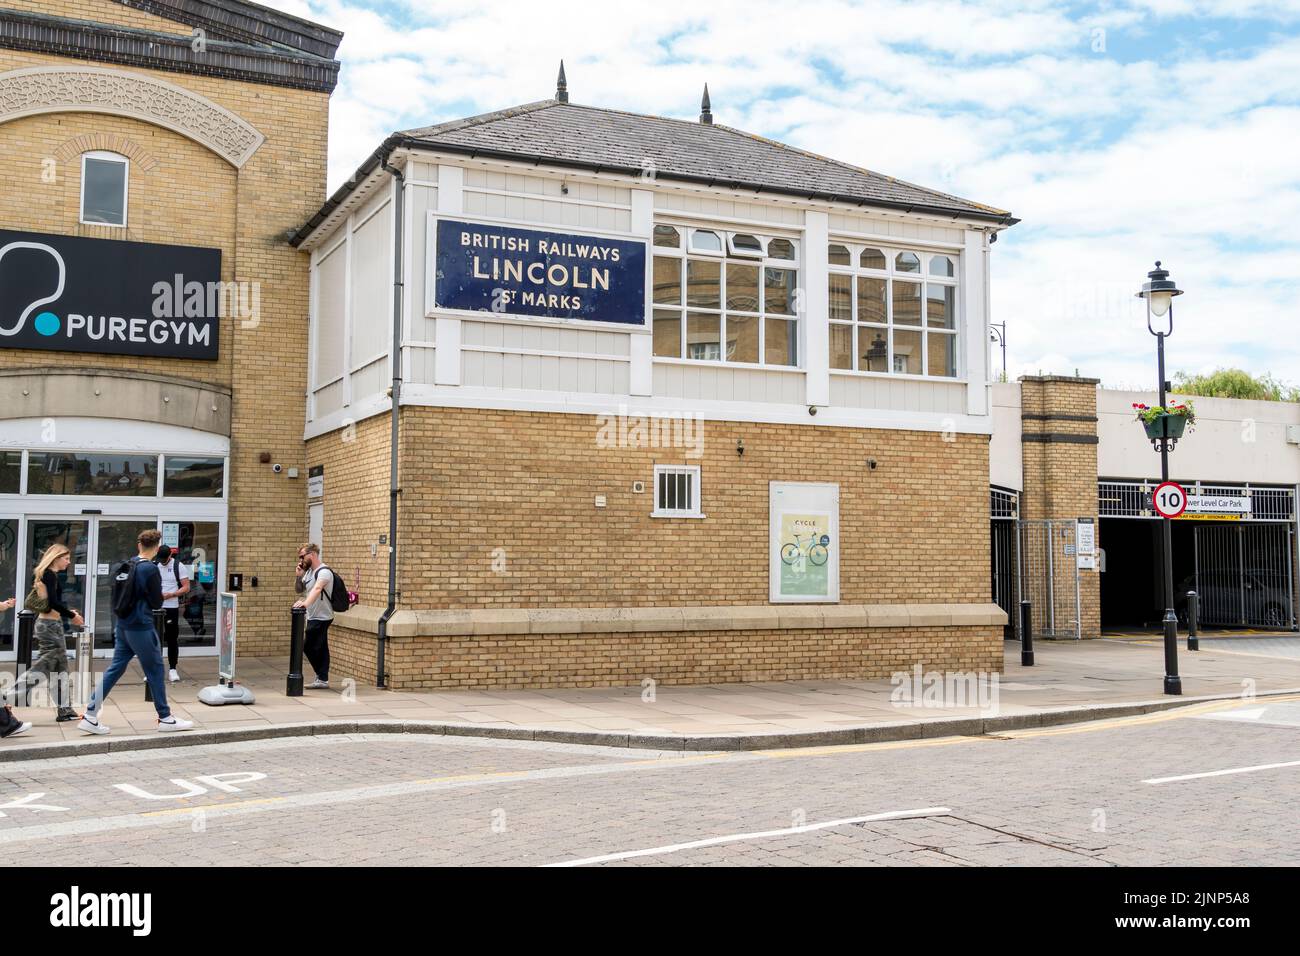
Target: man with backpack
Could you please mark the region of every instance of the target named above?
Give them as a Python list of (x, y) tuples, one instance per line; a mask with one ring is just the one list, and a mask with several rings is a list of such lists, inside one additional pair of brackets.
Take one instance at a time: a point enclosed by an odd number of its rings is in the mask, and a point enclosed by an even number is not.
[(120, 566), (115, 573), (113, 589), (113, 611), (116, 621), (114, 636), (114, 655), (77, 726), (84, 733), (107, 734), (110, 728), (99, 721), (98, 712), (104, 701), (133, 658), (138, 656), (146, 679), (153, 693), (159, 732), (175, 732), (193, 729), (193, 722), (173, 716), (167, 704), (164, 665), (160, 643), (153, 622), (153, 611), (163, 607), (162, 578), (153, 560), (159, 549), (161, 534), (157, 529), (146, 529), (137, 538), (138, 556)]
[(316, 678), (307, 689), (329, 689), (329, 658), (328, 633), (336, 609), (347, 610), (349, 604), (346, 588), (341, 579), (321, 562), (319, 545), (308, 543), (299, 548), (298, 589), (307, 593), (293, 606), (307, 608), (307, 615), (304, 653), (316, 674)]

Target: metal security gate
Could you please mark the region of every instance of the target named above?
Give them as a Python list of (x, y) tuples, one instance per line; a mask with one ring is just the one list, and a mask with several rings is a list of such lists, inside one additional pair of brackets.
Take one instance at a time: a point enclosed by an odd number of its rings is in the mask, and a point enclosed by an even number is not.
[(1235, 523), (1229, 526), (1196, 527), (1194, 531), (1195, 563), (1194, 587), (1199, 597), (1199, 620), (1208, 625), (1249, 626), (1272, 628), (1291, 628), (1296, 624), (1293, 590), (1294, 529), (1289, 525)]
[(1015, 638), (1015, 630), (1018, 625), (1018, 614), (1016, 606), (1017, 552), (1016, 516), (1018, 505), (1018, 495), (1014, 492), (992, 487), (990, 496), (991, 528), (991, 599), (1008, 614), (1008, 623), (1004, 629), (1004, 639)]
[(1061, 639), (1081, 639), (1079, 571), (1075, 551), (1075, 519), (1019, 520), (1019, 599), (1031, 601), (1034, 636)]

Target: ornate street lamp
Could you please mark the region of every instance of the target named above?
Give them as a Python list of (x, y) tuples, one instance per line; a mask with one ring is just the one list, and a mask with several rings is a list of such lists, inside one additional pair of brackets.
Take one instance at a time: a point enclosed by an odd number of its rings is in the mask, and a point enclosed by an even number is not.
[[(1159, 410), (1166, 413), (1166, 395), (1168, 388), (1165, 370), (1164, 339), (1173, 332), (1173, 298), (1182, 294), (1158, 260), (1137, 296), (1146, 300), (1148, 329), (1157, 339)], [(1171, 519), (1162, 517), (1165, 613), (1163, 618), (1165, 661), (1164, 692), (1169, 695), (1180, 695), (1182, 690), (1177, 661), (1177, 619), (1173, 608), (1174, 602), (1172, 562)], [(1152, 436), (1153, 447), (1161, 454), (1161, 482), (1169, 481), (1169, 453), (1177, 439), (1170, 432), (1170, 415), (1162, 414), (1159, 433)]]
[(989, 327), (990, 337), (990, 342), (1000, 346), (1002, 355), (1002, 380), (1006, 381), (1007, 366), (1006, 337), (1006, 324), (1005, 321), (1001, 323), (990, 323)]
[(881, 333), (877, 332), (874, 340), (863, 357), (867, 362), (867, 371), (888, 371), (888, 346)]

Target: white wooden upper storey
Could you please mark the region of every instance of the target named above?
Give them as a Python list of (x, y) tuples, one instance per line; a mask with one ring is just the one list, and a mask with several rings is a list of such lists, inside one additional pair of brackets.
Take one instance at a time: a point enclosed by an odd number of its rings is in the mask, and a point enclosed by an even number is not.
[[(989, 433), (989, 245), (1000, 226), (979, 220), (833, 203), (625, 175), (401, 149), (389, 161), (403, 172), (402, 404), (589, 413), (687, 414), (708, 419)], [(358, 182), (300, 244), (311, 256), (310, 357), (307, 437), (313, 437), (388, 410), (389, 405), (397, 180), (378, 168)], [(643, 243), (646, 249), (645, 312), (615, 323), (439, 308), (433, 299), (435, 223), (445, 219)]]

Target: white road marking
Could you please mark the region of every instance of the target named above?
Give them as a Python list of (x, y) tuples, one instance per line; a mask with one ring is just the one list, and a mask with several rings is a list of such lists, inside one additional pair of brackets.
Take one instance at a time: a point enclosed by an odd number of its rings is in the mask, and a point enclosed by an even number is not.
[(846, 818), (801, 826), (775, 830), (736, 834), (652, 848), (603, 855), (575, 860), (558, 862), (544, 865), (550, 867), (573, 867), (654, 855), (662, 855), (702, 847), (804, 833), (847, 825), (888, 820), (909, 819), (951, 814), (951, 809), (942, 806), (908, 810), (894, 811), (859, 817)]
[(1288, 702), (1279, 703), (1263, 702), (1263, 706), (1248, 708), (1239, 708), (1222, 712), (1197, 715), (1197, 719), (1209, 719), (1234, 722), (1249, 722), (1260, 725), (1291, 727), (1300, 726), (1300, 705)]
[(188, 822), (196, 811), (202, 810), (208, 819), (279, 810), (369, 801), (474, 787), (490, 787), (533, 781), (666, 769), (685, 769), (727, 763), (737, 763), (765, 760), (760, 754), (746, 752), (700, 754), (673, 760), (649, 758), (624, 762), (457, 775), (320, 792), (274, 795), (224, 804), (195, 805), (110, 816), (85, 818), (59, 823), (0, 829), (0, 846), (25, 841)]
[(1258, 721), (1267, 709), (1263, 707), (1250, 709), (1241, 709), (1220, 713), (1200, 715), (1201, 719), (1207, 719), (1237, 721)]
[(1213, 777), (1300, 766), (1300, 760), (1295, 761), (1235, 768), (1184, 775), (1148, 779), (1141, 781), (1146, 784), (1158, 784)]
[(35, 812), (62, 812), (71, 808), (48, 804), (39, 804), (34, 802), (45, 796), (45, 792), (38, 792), (0, 804), (0, 818), (7, 816), (5, 810), (23, 809)]

